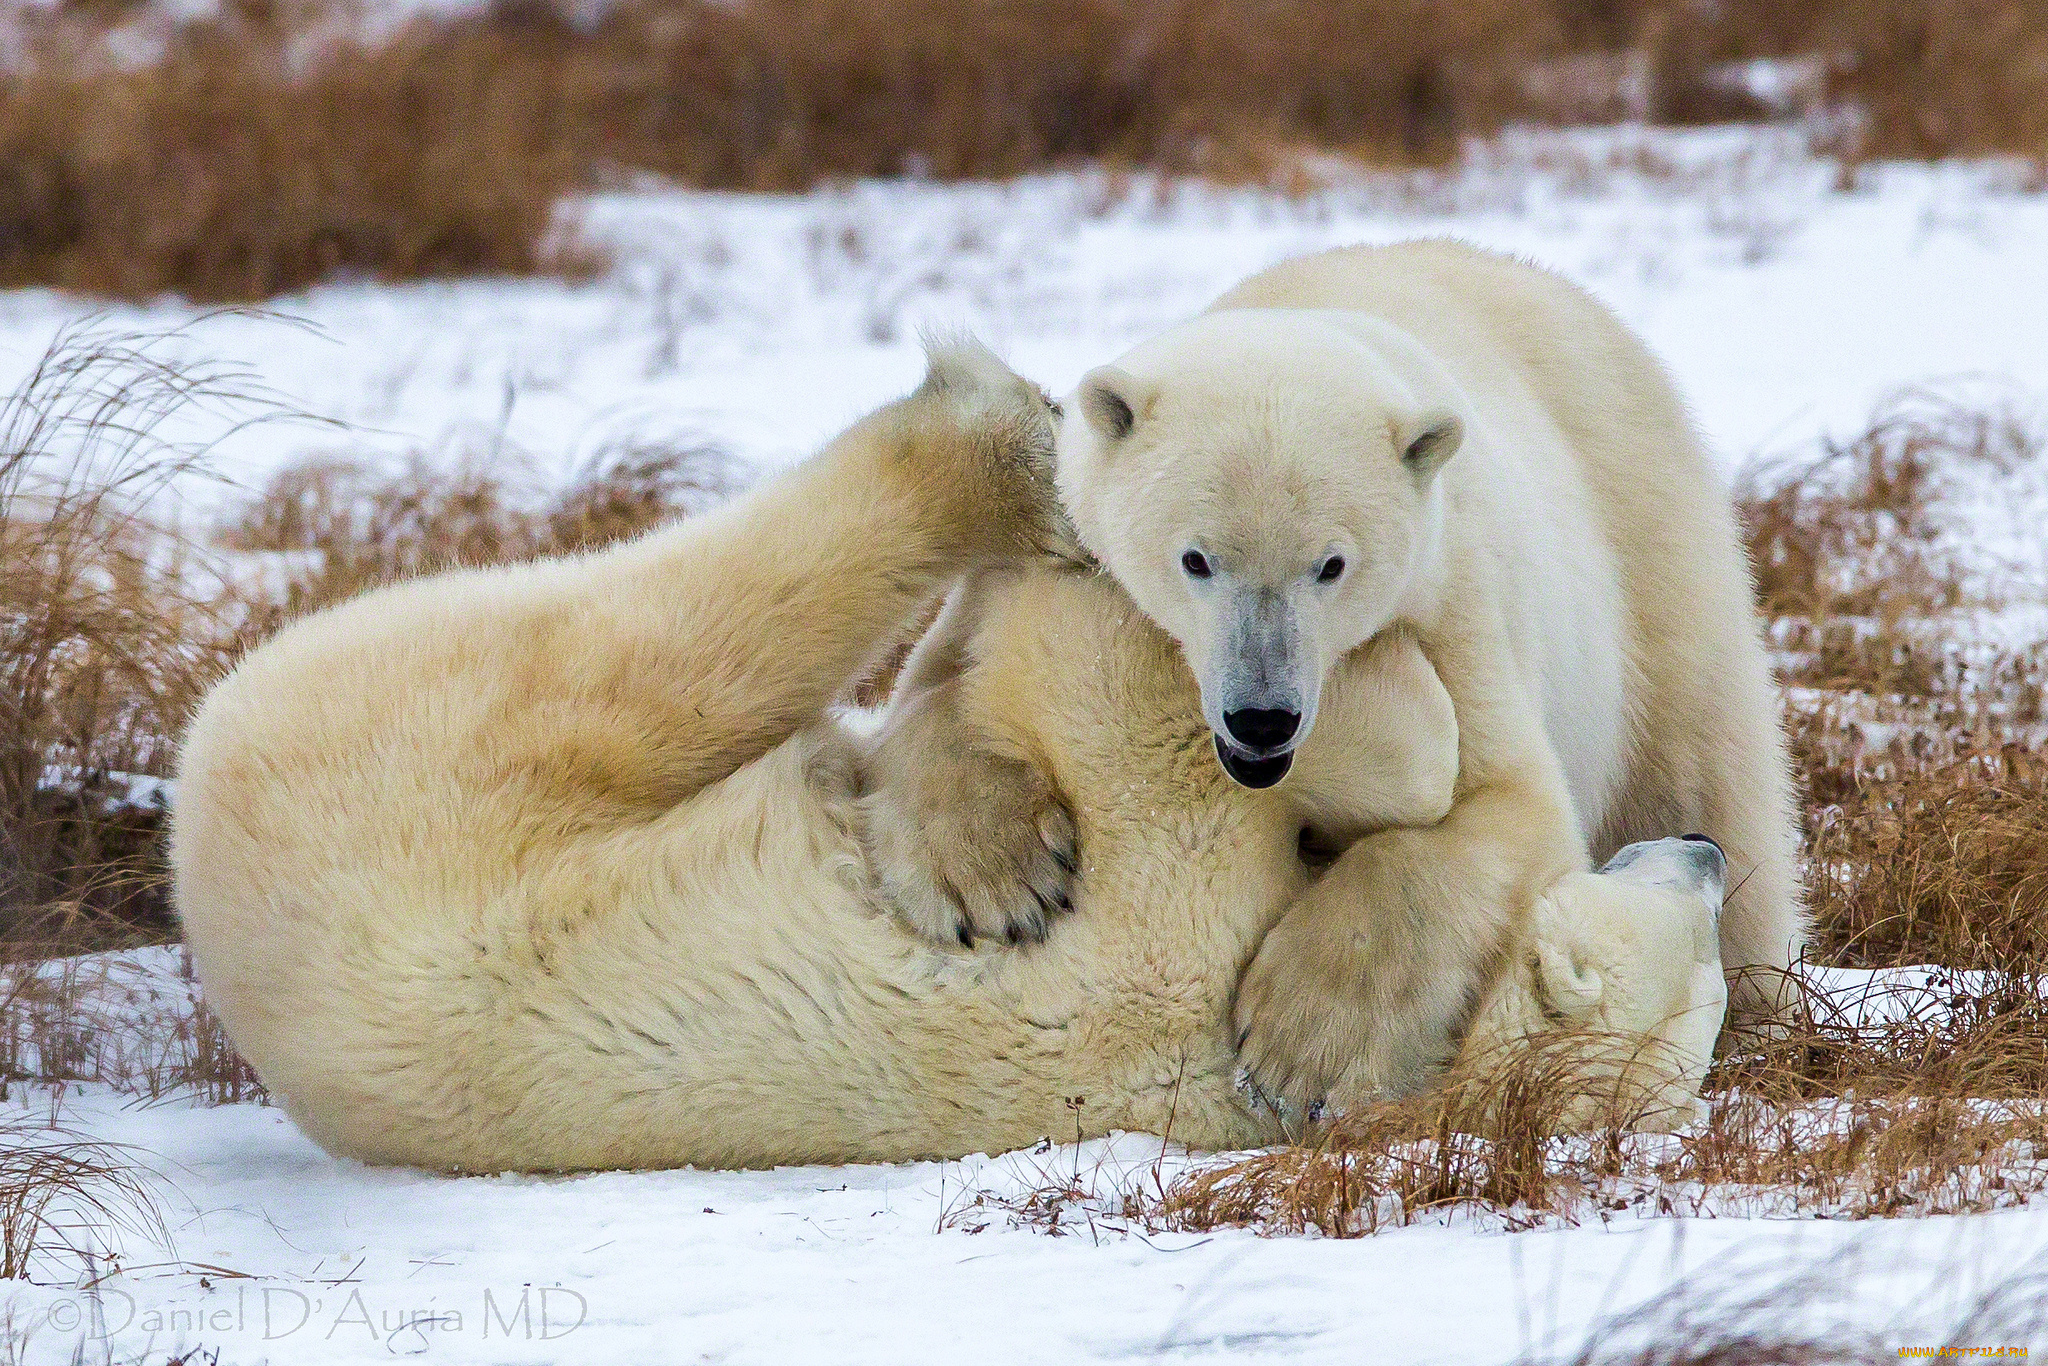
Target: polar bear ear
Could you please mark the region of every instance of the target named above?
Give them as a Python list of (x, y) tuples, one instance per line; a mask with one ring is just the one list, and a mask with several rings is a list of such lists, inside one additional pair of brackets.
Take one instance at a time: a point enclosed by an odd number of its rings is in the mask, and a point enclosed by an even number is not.
[(1415, 423), (1408, 428), (1402, 451), (1402, 460), (1419, 482), (1425, 481), (1455, 454), (1462, 443), (1464, 432), (1462, 421), (1457, 415), (1445, 409), (1431, 409), (1425, 411)]
[(1106, 441), (1116, 443), (1129, 436), (1140, 416), (1148, 412), (1154, 393), (1154, 387), (1113, 366), (1104, 366), (1091, 371), (1082, 379), (1078, 392), (1079, 406), (1090, 425)]
[(1605, 996), (1604, 983), (1599, 972), (1582, 961), (1565, 947), (1546, 942), (1536, 945), (1534, 966), (1539, 996), (1545, 1006), (1571, 1020), (1582, 1021), (1589, 1017)]
[(926, 331), (921, 338), (929, 366), (921, 388), (925, 392), (971, 392), (982, 388), (996, 390), (1019, 381), (1014, 372), (985, 345), (968, 332)]

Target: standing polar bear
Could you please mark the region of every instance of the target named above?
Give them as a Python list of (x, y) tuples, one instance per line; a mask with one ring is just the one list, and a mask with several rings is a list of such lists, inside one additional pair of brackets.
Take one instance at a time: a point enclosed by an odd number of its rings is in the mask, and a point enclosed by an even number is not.
[[(1804, 936), (1788, 766), (1733, 510), (1667, 377), (1641, 344), (1591, 298), (1547, 272), (1453, 242), (1339, 250), (1282, 264), (1238, 286), (1204, 314), (1089, 374), (1067, 401), (1058, 448), (1058, 484), (1082, 542), (1183, 650), (1221, 766), (1244, 787), (1295, 792), (1312, 844), (1342, 852), (1266, 936), (1237, 993), (1238, 1045), (1263, 1092), (1305, 1108), (1410, 1093), (1429, 1083), (1496, 988), (1512, 994), (1539, 900), (1628, 844), (1691, 829), (1717, 840), (1732, 871), (1718, 942), (1738, 1022), (1771, 1014)], [(1293, 770), (1311, 736), (1349, 744), (1377, 734), (1389, 717), (1330, 715), (1326, 691), (1347, 674), (1363, 641), (1408, 638), (1448, 690), (1458, 739), (1456, 800), (1442, 822), (1376, 831)], [(919, 924), (944, 923), (949, 900), (967, 909), (1016, 901), (984, 886), (1006, 848), (1016, 866), (1042, 857), (1032, 823), (991, 799), (949, 823), (944, 844), (911, 819), (875, 814), (904, 902)], [(876, 800), (935, 809), (959, 786), (1001, 792), (1004, 781), (964, 781), (957, 758), (905, 774)], [(1669, 963), (1672, 1000), (1685, 999), (1694, 958)]]
[(1393, 628), (1411, 633), (1452, 698), (1460, 747), (1455, 803), (1443, 822), (1360, 837), (1266, 936), (1235, 1003), (1246, 1064), (1266, 1091), (1304, 1104), (1414, 1090), (1448, 1057), (1548, 887), (1632, 842), (1695, 829), (1725, 849), (1733, 885), (1719, 931), (1738, 1018), (1769, 1013), (1803, 937), (1789, 774), (1748, 574), (1729, 502), (1668, 379), (1642, 345), (1591, 298), (1546, 272), (1452, 242), (1335, 251), (1286, 263), (1239, 285), (1205, 314), (1086, 376), (1072, 399), (1059, 443), (1059, 483), (1082, 540), (1188, 655), (1223, 767), (1251, 787), (1279, 783), (1317, 720), (1322, 686), (1360, 644)]

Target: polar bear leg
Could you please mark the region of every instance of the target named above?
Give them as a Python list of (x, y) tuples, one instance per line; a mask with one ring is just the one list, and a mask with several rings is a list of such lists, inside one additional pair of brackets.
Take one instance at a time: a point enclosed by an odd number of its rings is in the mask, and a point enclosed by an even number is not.
[(601, 602), (582, 613), (557, 697), (603, 690), (603, 711), (644, 722), (641, 761), (664, 804), (679, 800), (756, 759), (819, 718), (949, 580), (982, 565), (1014, 561), (1058, 540), (1064, 519), (1051, 484), (1051, 412), (1041, 393), (976, 345), (936, 348), (926, 380), (913, 394), (865, 418), (804, 463), (713, 513), (605, 554), (590, 585)]
[(1558, 759), (1508, 652), (1505, 635), (1480, 607), (1468, 616), (1445, 621), (1422, 644), (1450, 696), (1458, 724), (1459, 780), (1452, 811), (1435, 826), (1382, 830), (1357, 841), (1274, 925), (1240, 984), (1235, 1010), (1244, 1064), (1265, 1093), (1307, 1107), (1323, 1101), (1342, 1109), (1374, 1098), (1415, 1093), (1434, 1080), (1497, 974), (1539, 893), (1588, 862)]
[(1720, 944), (1730, 982), (1729, 1027), (1736, 1032), (1767, 1027), (1790, 1018), (1800, 990), (1796, 967), (1808, 934), (1797, 857), (1798, 837), (1773, 701), (1771, 714), (1729, 738), (1705, 801), (1700, 828), (1720, 841), (1726, 850), (1728, 899), (1721, 921)]
[(1683, 831), (1705, 832), (1724, 848), (1728, 867), (1726, 904), (1721, 920), (1721, 951), (1731, 984), (1729, 1027), (1738, 1032), (1784, 1017), (1797, 992), (1797, 978), (1788, 975), (1806, 938), (1798, 862), (1798, 831), (1774, 688), (1747, 618), (1731, 609), (1722, 621), (1713, 613), (1692, 610), (1658, 630), (1671, 645), (1642, 652), (1656, 705), (1643, 710), (1635, 771), (1592, 839), (1595, 855)]
[(977, 937), (1043, 942), (1056, 915), (1072, 908), (1069, 893), (1076, 857), (1073, 819), (1039, 762), (968, 715), (961, 680), (989, 593), (1012, 571), (986, 570), (968, 576), (949, 596), (945, 607), (907, 662), (866, 763), (869, 791), (862, 801), (864, 834), (883, 893), (916, 931), (941, 944), (969, 947)]

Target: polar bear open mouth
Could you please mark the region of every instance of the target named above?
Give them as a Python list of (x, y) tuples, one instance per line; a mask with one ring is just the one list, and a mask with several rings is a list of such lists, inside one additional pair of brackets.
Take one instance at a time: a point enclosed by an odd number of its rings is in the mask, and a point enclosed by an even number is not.
[(1293, 759), (1292, 751), (1269, 756), (1254, 756), (1234, 748), (1221, 735), (1214, 735), (1214, 741), (1218, 758), (1227, 774), (1240, 785), (1252, 789), (1270, 788), (1280, 782), (1290, 770)]

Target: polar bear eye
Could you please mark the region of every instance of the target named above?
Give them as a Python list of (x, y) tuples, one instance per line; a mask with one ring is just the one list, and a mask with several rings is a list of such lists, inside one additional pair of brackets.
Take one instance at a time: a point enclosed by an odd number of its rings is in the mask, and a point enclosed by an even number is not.
[(1331, 556), (1324, 561), (1317, 571), (1317, 581), (1325, 583), (1336, 582), (1345, 572), (1346, 564), (1342, 556)]
[(1207, 579), (1213, 575), (1213, 567), (1207, 558), (1198, 551), (1190, 549), (1181, 556), (1181, 565), (1185, 573), (1194, 578)]

